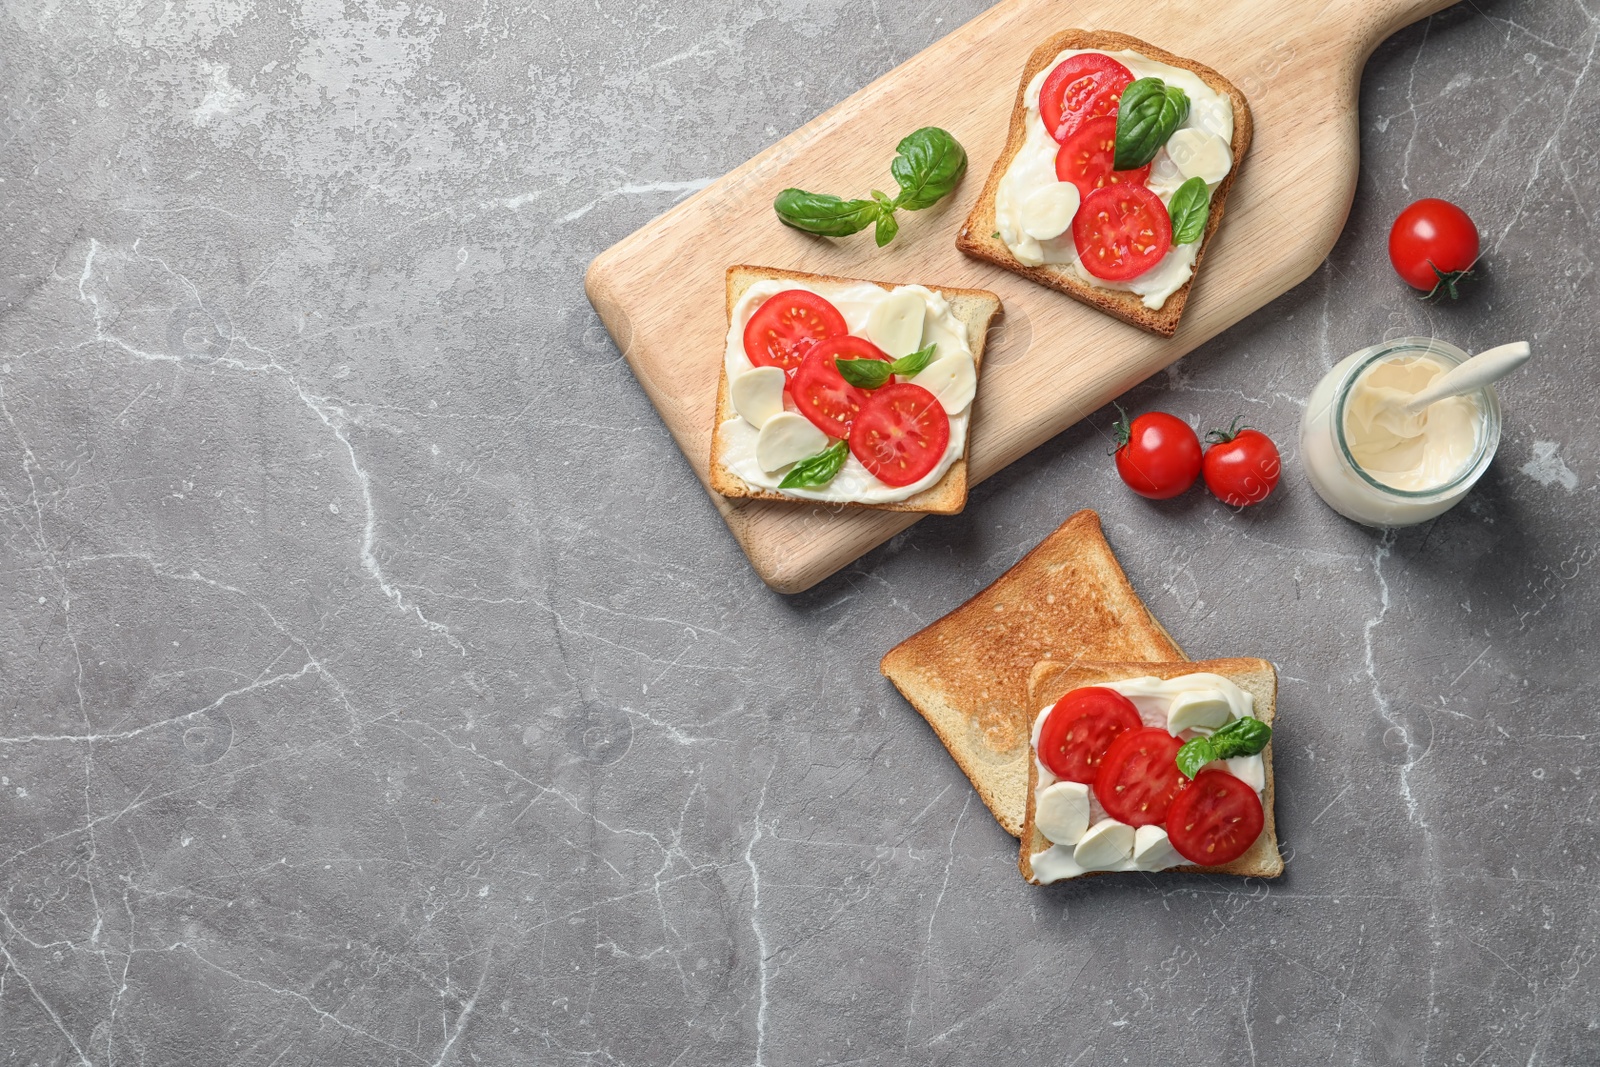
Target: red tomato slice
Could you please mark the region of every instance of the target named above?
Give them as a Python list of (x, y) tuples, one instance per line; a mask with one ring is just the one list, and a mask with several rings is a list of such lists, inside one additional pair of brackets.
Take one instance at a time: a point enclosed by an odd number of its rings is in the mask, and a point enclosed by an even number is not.
[(832, 438), (850, 437), (852, 424), (868, 401), (869, 392), (846, 382), (834, 364), (838, 358), (852, 359), (863, 358), (889, 361), (888, 355), (864, 338), (846, 335), (817, 342), (807, 352), (786, 388), (800, 413)]
[(1156, 265), (1171, 247), (1171, 222), (1166, 207), (1155, 193), (1140, 185), (1115, 185), (1096, 190), (1085, 197), (1072, 225), (1075, 245), (1084, 268), (1095, 277), (1110, 281), (1125, 281), (1139, 276)]
[(1179, 854), (1196, 864), (1211, 866), (1229, 863), (1244, 854), (1260, 834), (1264, 825), (1264, 814), (1259, 798), (1249, 785), (1228, 772), (1219, 769), (1202, 772), (1172, 803), (1167, 813), (1166, 826), (1170, 842)]
[(1119, 171), (1114, 169), (1116, 130), (1116, 120), (1112, 116), (1085, 120), (1057, 151), (1055, 167), (1058, 180), (1072, 182), (1084, 198), (1097, 189), (1114, 185), (1128, 185), (1145, 186), (1151, 165), (1129, 170)]
[(907, 382), (887, 385), (874, 391), (856, 419), (849, 435), (849, 450), (875, 478), (889, 485), (897, 487), (909, 485), (923, 478), (935, 468), (946, 450), (950, 436), (949, 418), (936, 396), (922, 387)]
[(1071, 57), (1056, 66), (1047, 77), (1041, 89), (1039, 105), (1041, 119), (1056, 141), (1065, 142), (1086, 120), (1115, 115), (1123, 90), (1135, 79), (1126, 67), (1109, 56), (1101, 53), (1086, 53)]
[(1116, 738), (1129, 730), (1140, 730), (1142, 723), (1135, 705), (1123, 695), (1106, 687), (1084, 687), (1070, 692), (1063, 696), (1050, 711), (1040, 729), (1037, 751), (1040, 761), (1060, 779), (1092, 785), (1103, 756)]
[(778, 366), (793, 375), (808, 350), (820, 340), (848, 334), (848, 327), (842, 314), (826, 299), (809, 291), (796, 289), (780, 292), (762, 303), (749, 320), (744, 330), (743, 343), (746, 354), (754, 366)]
[(1115, 740), (1104, 755), (1094, 781), (1095, 796), (1110, 816), (1132, 826), (1158, 824), (1166, 820), (1169, 807), (1189, 781), (1176, 766), (1175, 757), (1184, 742), (1161, 728), (1143, 728), (1124, 733)]

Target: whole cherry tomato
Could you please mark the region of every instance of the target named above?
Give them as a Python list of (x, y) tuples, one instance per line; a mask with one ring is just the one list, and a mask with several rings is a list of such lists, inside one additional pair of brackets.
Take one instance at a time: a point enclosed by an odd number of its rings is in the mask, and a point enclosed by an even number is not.
[(1212, 431), (1206, 438), (1211, 443), (1204, 453), (1202, 468), (1205, 482), (1211, 492), (1229, 506), (1240, 507), (1261, 502), (1269, 496), (1278, 483), (1281, 472), (1280, 455), (1274, 443), (1264, 434), (1252, 428), (1236, 429), (1238, 420), (1227, 430)]
[(1181, 494), (1193, 484), (1201, 470), (1202, 454), (1198, 437), (1189, 425), (1172, 415), (1161, 412), (1148, 412), (1128, 421), (1125, 412), (1115, 427), (1118, 446), (1114, 453), (1117, 470), (1123, 481), (1139, 495), (1152, 499), (1167, 499)]
[(1425, 298), (1443, 294), (1455, 299), (1459, 296), (1457, 283), (1471, 276), (1471, 268), (1479, 256), (1480, 242), (1477, 228), (1466, 212), (1456, 205), (1442, 199), (1426, 198), (1411, 204), (1395, 220), (1389, 238), (1389, 255), (1395, 270), (1411, 286), (1425, 293)]

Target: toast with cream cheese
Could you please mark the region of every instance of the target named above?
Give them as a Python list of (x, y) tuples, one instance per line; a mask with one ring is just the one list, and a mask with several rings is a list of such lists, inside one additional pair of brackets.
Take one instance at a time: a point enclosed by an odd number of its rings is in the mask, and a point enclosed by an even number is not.
[[(1224, 214), (1227, 200), (1252, 139), (1253, 121), (1245, 95), (1217, 71), (1123, 33), (1071, 29), (1047, 38), (1030, 56), (1021, 77), (1007, 141), (955, 242), (962, 253), (994, 264), (1095, 307), (1136, 327), (1169, 337), (1175, 333), (1205, 253)], [(1000, 237), (996, 202), (1002, 181), (1028, 139), (1028, 87), (1038, 74), (1053, 66), (1058, 55), (1069, 50), (1136, 53), (1140, 58), (1188, 72), (1232, 104), (1231, 169), (1211, 193), (1208, 219), (1194, 255), (1189, 278), (1156, 308), (1150, 308), (1139, 294), (1087, 280), (1065, 263), (1025, 264)]]

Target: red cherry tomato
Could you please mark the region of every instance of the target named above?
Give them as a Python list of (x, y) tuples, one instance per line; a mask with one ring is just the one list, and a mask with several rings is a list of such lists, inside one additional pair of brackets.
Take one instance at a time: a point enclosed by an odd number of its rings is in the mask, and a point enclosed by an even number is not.
[(853, 422), (868, 401), (868, 392), (845, 381), (835, 365), (837, 358), (868, 358), (888, 361), (888, 356), (870, 342), (860, 337), (846, 335), (817, 342), (809, 350), (793, 375), (787, 389), (799, 412), (831, 438), (844, 438), (849, 436)]
[(1202, 464), (1202, 454), (1198, 437), (1188, 424), (1168, 413), (1150, 412), (1134, 418), (1130, 425), (1125, 416), (1116, 425), (1119, 445), (1114, 454), (1118, 472), (1123, 481), (1139, 495), (1152, 499), (1169, 499), (1186, 491), (1198, 477)]
[(1166, 816), (1166, 828), (1171, 845), (1183, 857), (1199, 865), (1211, 866), (1229, 863), (1244, 854), (1260, 834), (1264, 825), (1264, 814), (1259, 798), (1249, 785), (1226, 771), (1216, 769), (1202, 772), (1172, 802)]
[(1100, 188), (1115, 185), (1130, 185), (1145, 186), (1151, 165), (1121, 172), (1114, 169), (1116, 118), (1105, 117), (1084, 120), (1057, 151), (1055, 167), (1058, 180), (1072, 182), (1083, 197)]
[(1040, 761), (1061, 779), (1091, 785), (1103, 757), (1115, 739), (1128, 731), (1142, 728), (1142, 722), (1135, 706), (1123, 695), (1106, 687), (1084, 687), (1067, 693), (1052, 708), (1041, 727), (1037, 750)]
[(1259, 431), (1251, 428), (1236, 430), (1231, 426), (1227, 431), (1213, 431), (1207, 436), (1211, 443), (1204, 453), (1202, 467), (1205, 483), (1212, 493), (1229, 506), (1241, 507), (1261, 502), (1269, 496), (1279, 481), (1281, 470), (1280, 454), (1271, 439)]
[(822, 339), (849, 334), (843, 315), (826, 299), (809, 291), (796, 289), (780, 292), (762, 303), (746, 324), (742, 341), (746, 354), (755, 366), (778, 366), (792, 376), (811, 347)]
[(1176, 756), (1184, 742), (1161, 728), (1143, 728), (1122, 734), (1109, 746), (1094, 779), (1094, 794), (1110, 817), (1132, 826), (1159, 824), (1167, 819), (1169, 806), (1189, 782), (1176, 765)]
[(1479, 256), (1480, 244), (1478, 230), (1470, 217), (1459, 207), (1442, 199), (1426, 198), (1411, 204), (1395, 220), (1389, 238), (1389, 255), (1395, 270), (1408, 284), (1430, 296), (1444, 293), (1456, 299), (1458, 282), (1471, 275), (1470, 269)]
[(1098, 189), (1085, 196), (1072, 225), (1074, 242), (1085, 270), (1096, 277), (1110, 281), (1125, 281), (1139, 276), (1158, 264), (1171, 247), (1171, 222), (1166, 207), (1155, 193), (1141, 185), (1115, 184)]
[(855, 419), (849, 434), (849, 450), (875, 478), (889, 485), (897, 487), (909, 485), (928, 475), (941, 460), (949, 444), (950, 426), (949, 418), (937, 397), (925, 388), (907, 382), (886, 385), (874, 391)]
[(1041, 89), (1039, 101), (1040, 116), (1045, 127), (1058, 143), (1067, 140), (1086, 120), (1115, 115), (1123, 90), (1134, 80), (1130, 71), (1122, 64), (1102, 53), (1084, 53), (1069, 58), (1056, 66), (1047, 77)]

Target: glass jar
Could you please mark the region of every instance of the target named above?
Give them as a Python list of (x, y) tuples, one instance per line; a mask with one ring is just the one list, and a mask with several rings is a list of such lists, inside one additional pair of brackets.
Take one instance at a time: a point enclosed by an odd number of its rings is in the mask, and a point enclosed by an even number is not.
[(1432, 360), (1448, 371), (1469, 357), (1463, 350), (1435, 338), (1403, 337), (1366, 348), (1343, 359), (1315, 387), (1308, 401), (1301, 425), (1301, 452), (1307, 476), (1322, 499), (1343, 516), (1368, 526), (1405, 526), (1427, 521), (1454, 506), (1480, 478), (1496, 453), (1501, 431), (1501, 416), (1497, 396), (1492, 386), (1467, 395), (1478, 408), (1476, 446), (1470, 460), (1449, 480), (1439, 485), (1411, 491), (1388, 485), (1363, 468), (1353, 456), (1346, 434), (1346, 410), (1353, 386), (1367, 370), (1382, 361), (1409, 357)]

